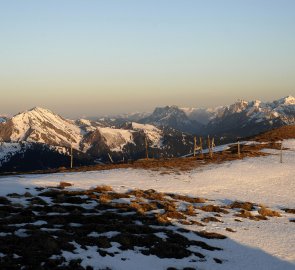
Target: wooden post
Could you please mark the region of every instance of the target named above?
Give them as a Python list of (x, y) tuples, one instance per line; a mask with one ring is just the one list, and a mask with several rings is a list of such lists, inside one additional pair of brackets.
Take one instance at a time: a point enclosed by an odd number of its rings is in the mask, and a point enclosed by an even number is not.
[(110, 154), (108, 153), (109, 158), (112, 164), (113, 163), (114, 163), (112, 158)]
[(237, 145), (238, 149), (238, 157), (240, 158), (241, 157), (240, 150), (240, 144), (239, 140)]
[(71, 144), (70, 155), (70, 167), (72, 170), (73, 166), (73, 149)]
[(215, 146), (214, 140), (214, 136), (211, 141), (211, 159), (213, 156), (213, 150)]
[(145, 141), (146, 155), (146, 159), (149, 159), (148, 150), (148, 144), (147, 137), (145, 137)]
[(281, 141), (280, 154), (280, 163), (283, 163), (283, 150), (282, 152), (283, 148), (282, 143)]
[(207, 141), (207, 145), (209, 153), (210, 159), (212, 157), (211, 148), (210, 136), (208, 135)]
[(195, 135), (194, 140), (194, 148), (193, 155), (195, 158), (196, 154), (197, 140), (196, 136)]
[(203, 152), (203, 148), (202, 137), (200, 137), (200, 153), (202, 160), (204, 157)]

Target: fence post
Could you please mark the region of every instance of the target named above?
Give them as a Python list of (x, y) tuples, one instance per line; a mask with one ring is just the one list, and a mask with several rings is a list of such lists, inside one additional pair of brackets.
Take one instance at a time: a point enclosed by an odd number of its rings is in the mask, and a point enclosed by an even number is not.
[(145, 141), (146, 155), (146, 159), (149, 159), (148, 150), (148, 142), (146, 137), (145, 136)]
[(193, 155), (195, 158), (196, 154), (196, 148), (197, 142), (196, 141), (197, 139), (195, 135), (194, 140), (194, 144)]
[(239, 140), (237, 145), (238, 147), (238, 157), (240, 158), (241, 157), (240, 152), (240, 143)]
[(214, 136), (211, 141), (211, 158), (213, 158), (213, 150), (215, 146), (214, 140)]
[(212, 157), (211, 148), (211, 144), (210, 137), (208, 134), (207, 143), (208, 150), (209, 152), (208, 153), (211, 159)]
[(72, 170), (73, 166), (73, 149), (71, 144), (70, 153), (70, 167)]
[(112, 164), (113, 163), (114, 163), (112, 158), (110, 154), (108, 153), (109, 158)]
[(283, 163), (283, 150), (282, 152), (283, 149), (282, 142), (281, 140), (280, 153), (280, 163)]
[(203, 148), (202, 137), (200, 137), (200, 153), (202, 160), (204, 157), (203, 152)]

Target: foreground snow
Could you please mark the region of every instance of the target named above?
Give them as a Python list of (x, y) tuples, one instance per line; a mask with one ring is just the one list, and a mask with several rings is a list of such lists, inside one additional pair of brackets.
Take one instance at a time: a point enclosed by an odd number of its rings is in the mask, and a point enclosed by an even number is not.
[[(101, 184), (111, 185), (116, 191), (125, 191), (132, 188), (149, 189), (154, 189), (158, 191), (179, 193), (205, 197), (223, 203), (239, 200), (260, 203), (275, 209), (294, 208), (294, 197), (295, 185), (294, 181), (295, 169), (295, 140), (284, 141), (284, 146), (290, 149), (283, 152), (283, 164), (279, 162), (279, 151), (271, 150), (272, 155), (229, 162), (223, 164), (204, 167), (190, 172), (178, 174), (161, 174), (161, 171), (150, 171), (126, 169), (107, 171), (42, 175), (33, 175), (2, 177), (0, 181), (0, 195), (14, 192), (23, 193), (26, 187), (31, 187), (30, 192), (34, 193), (33, 186), (52, 186), (61, 181), (73, 183), (75, 188), (87, 188)], [(220, 265), (205, 263), (201, 269), (295, 269), (295, 244), (294, 223), (290, 222), (291, 214), (285, 214), (280, 218), (273, 218), (269, 221), (254, 221), (244, 220), (240, 223), (234, 222), (233, 217), (224, 217), (224, 223), (208, 223), (206, 230), (225, 234), (230, 238), (219, 244), (224, 250), (223, 258), (227, 260), (227, 263)], [(137, 269), (139, 264), (144, 269), (162, 269), (167, 264), (159, 259), (132, 254), (125, 255), (131, 259), (122, 264), (121, 258), (107, 260), (106, 264), (117, 269)], [(237, 232), (233, 233), (225, 231), (227, 227), (234, 228)], [(86, 261), (87, 254), (82, 254)], [(76, 250), (79, 254), (79, 246)], [(69, 257), (74, 256), (68, 253)]]

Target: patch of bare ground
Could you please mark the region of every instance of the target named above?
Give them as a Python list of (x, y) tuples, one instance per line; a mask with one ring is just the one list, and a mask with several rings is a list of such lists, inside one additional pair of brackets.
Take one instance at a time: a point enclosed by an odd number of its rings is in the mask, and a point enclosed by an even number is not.
[(179, 200), (184, 201), (190, 203), (205, 203), (206, 201), (206, 199), (198, 197), (192, 197), (176, 194), (169, 193), (168, 195), (167, 193), (167, 195), (176, 200)]
[(201, 221), (205, 223), (214, 222), (221, 222), (222, 224), (222, 221), (221, 220), (216, 218), (217, 217), (204, 217), (206, 218), (202, 218)]
[(102, 186), (96, 186), (95, 188), (91, 189), (92, 192), (96, 192), (100, 193), (101, 192), (108, 192), (113, 191), (112, 187), (110, 186), (104, 185), (100, 185)]
[(236, 231), (230, 228), (226, 228), (226, 231), (230, 232), (234, 232), (232, 233), (236, 232)]
[(214, 212), (227, 214), (230, 212), (222, 207), (215, 205), (205, 205), (197, 208), (199, 209), (206, 212)]
[(263, 133), (250, 138), (248, 139), (252, 139), (260, 142), (279, 141), (285, 139), (294, 139), (295, 137), (295, 125), (290, 125), (286, 126), (283, 126), (279, 128), (274, 129)]
[(261, 207), (258, 211), (260, 215), (264, 216), (264, 217), (268, 216), (269, 217), (281, 217), (281, 214), (278, 212), (267, 208)]
[(197, 232), (195, 232), (197, 235), (203, 238), (210, 239), (226, 239), (227, 237), (221, 234), (213, 232), (201, 231)]
[(254, 204), (250, 202), (244, 202), (236, 201), (234, 202), (228, 206), (232, 209), (237, 208), (243, 209), (249, 211), (253, 210), (254, 208)]
[(295, 209), (285, 208), (286, 209), (281, 209), (287, 213), (294, 214), (295, 214)]
[(67, 182), (61, 182), (63, 181), (60, 182), (58, 187), (60, 188), (64, 188), (72, 186), (72, 184)]

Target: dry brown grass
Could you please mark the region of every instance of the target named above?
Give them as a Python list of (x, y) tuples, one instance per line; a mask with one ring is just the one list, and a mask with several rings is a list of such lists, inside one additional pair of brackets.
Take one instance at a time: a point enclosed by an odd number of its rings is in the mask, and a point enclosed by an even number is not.
[(295, 214), (295, 209), (285, 208), (287, 209), (281, 209), (287, 213), (294, 214)]
[(195, 210), (193, 206), (194, 205), (189, 205), (186, 207), (186, 211), (183, 213), (190, 216), (195, 216), (196, 214)]
[(66, 188), (67, 187), (73, 186), (73, 184), (66, 182), (60, 181), (62, 182), (60, 182), (58, 187), (62, 189)]
[(205, 203), (206, 201), (206, 199), (197, 197), (192, 197), (181, 195), (168, 193), (167, 195), (176, 200), (179, 200), (184, 201), (190, 203)]
[(168, 216), (159, 214), (155, 216), (157, 217), (156, 218), (158, 222), (162, 224), (166, 224), (170, 223), (170, 222), (167, 217)]
[(222, 213), (227, 214), (230, 212), (226, 210), (219, 206), (213, 205), (205, 205), (201, 207), (198, 208), (201, 210), (207, 212), (211, 212)]
[(166, 213), (162, 215), (165, 217), (172, 219), (186, 219), (186, 216), (183, 214), (177, 211), (168, 211), (170, 212), (166, 212)]
[(112, 199), (112, 198), (109, 194), (105, 193), (104, 193), (99, 196), (99, 200), (102, 204), (106, 204), (110, 202)]
[(251, 138), (257, 141), (263, 142), (274, 141), (278, 141), (284, 139), (291, 139), (295, 138), (295, 125), (291, 125), (287, 126), (283, 126), (258, 135)]
[(215, 217), (206, 217), (200, 220), (205, 223), (214, 222), (218, 222), (222, 223), (223, 222)]
[(97, 186), (93, 189), (92, 190), (93, 192), (97, 192), (99, 193), (113, 191), (112, 187), (110, 186), (104, 185), (100, 185), (102, 186)]
[(244, 209), (245, 210), (250, 211), (254, 209), (254, 204), (250, 202), (242, 202), (236, 201), (232, 203), (229, 207), (233, 209), (236, 208)]
[[(267, 220), (267, 219), (265, 215), (254, 215), (249, 211), (242, 209), (241, 209), (239, 213), (240, 214), (235, 214), (235, 216), (239, 217), (246, 218), (256, 221), (263, 220)], [(238, 221), (237, 219), (236, 221)]]
[(149, 211), (150, 211), (158, 209), (156, 204), (154, 203), (141, 203), (133, 202), (129, 205), (130, 207), (130, 208), (134, 209), (139, 213), (143, 214)]
[(251, 212), (246, 210), (242, 209), (239, 214), (235, 214), (235, 216), (244, 218), (248, 218), (253, 219), (254, 217)]
[(204, 238), (209, 239), (226, 239), (227, 237), (221, 234), (213, 232), (201, 231), (195, 233), (197, 234), (197, 235)]
[(261, 208), (258, 210), (259, 214), (265, 217), (267, 216), (272, 217), (281, 217), (280, 213), (276, 211), (266, 208), (262, 208), (264, 207)]

